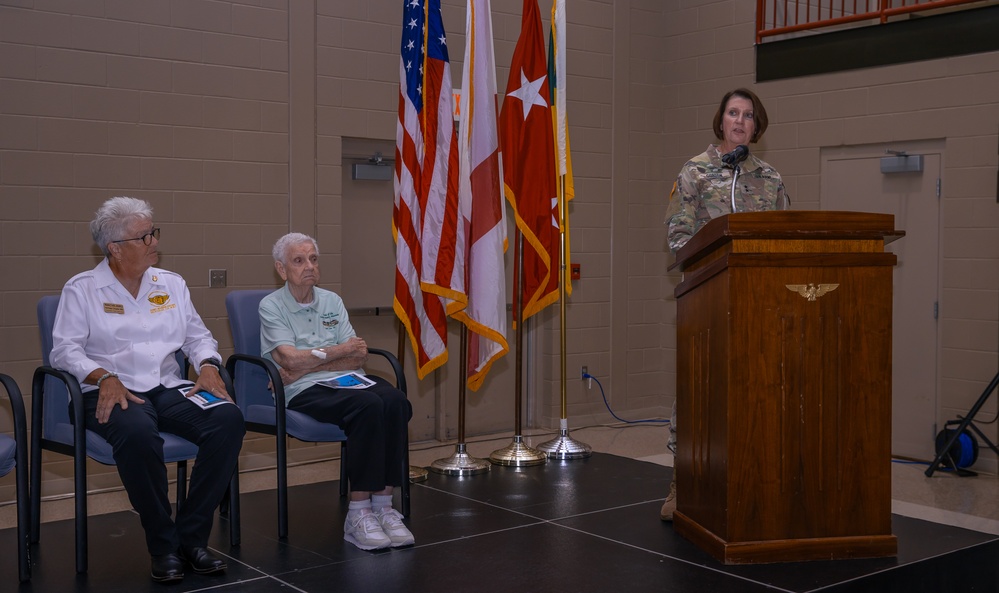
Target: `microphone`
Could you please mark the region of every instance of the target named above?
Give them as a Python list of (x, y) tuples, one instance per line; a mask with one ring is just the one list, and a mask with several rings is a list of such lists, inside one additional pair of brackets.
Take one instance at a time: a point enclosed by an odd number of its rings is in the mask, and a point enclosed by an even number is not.
[(723, 163), (733, 166), (746, 159), (749, 153), (749, 148), (745, 145), (738, 145), (734, 150), (722, 156)]

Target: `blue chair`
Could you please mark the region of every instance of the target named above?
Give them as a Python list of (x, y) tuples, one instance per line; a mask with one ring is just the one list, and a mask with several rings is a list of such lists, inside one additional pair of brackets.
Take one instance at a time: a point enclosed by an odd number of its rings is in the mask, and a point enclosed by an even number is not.
[[(115, 465), (112, 448), (103, 437), (85, 428), (82, 390), (76, 378), (68, 372), (51, 367), (49, 357), (53, 347), (53, 327), (60, 296), (42, 296), (36, 308), (42, 347), (43, 366), (36, 369), (33, 380), (31, 475), (31, 535), (33, 544), (38, 542), (40, 526), (41, 454), (43, 449), (73, 457), (74, 463), (76, 569), (77, 573), (86, 573), (88, 565), (87, 491), (86, 458), (89, 457), (105, 465)], [(162, 432), (165, 463), (177, 463), (177, 502), (178, 508), (186, 498), (187, 486), (187, 461), (196, 458), (198, 448), (194, 443), (173, 434)], [(231, 546), (239, 545), (238, 471), (235, 471), (229, 489), (228, 508)], [(181, 370), (186, 371), (187, 362), (179, 351), (177, 356)], [(227, 374), (222, 373), (229, 392), (233, 391)], [(69, 415), (70, 403), (75, 417), (71, 423)], [(75, 443), (84, 443), (84, 447), (77, 447)]]
[[(286, 538), (288, 530), (287, 477), (287, 435), (306, 442), (341, 442), (340, 487), (341, 498), (347, 495), (347, 482), (346, 473), (347, 437), (339, 426), (318, 421), (303, 413), (286, 409), (284, 387), (277, 367), (270, 361), (260, 356), (260, 330), (259, 307), (260, 301), (274, 290), (234, 290), (226, 296), (226, 306), (231, 328), (235, 353), (227, 359), (226, 368), (233, 379), (237, 403), (243, 412), (248, 430), (276, 436), (278, 527), (279, 538)], [(369, 348), (369, 353), (384, 357), (392, 367), (397, 388), (406, 393), (406, 379), (399, 360), (388, 351)], [(404, 479), (401, 489), (403, 515), (409, 516), (410, 496), (409, 479)], [(409, 476), (408, 433), (405, 437), (407, 453), (402, 475)], [(274, 388), (273, 394), (268, 388), (269, 382)]]
[(29, 506), (27, 448), (28, 432), (25, 411), (21, 392), (14, 379), (5, 374), (0, 374), (0, 381), (7, 393), (13, 414), (14, 434), (13, 438), (0, 434), (0, 476), (7, 475), (10, 471), (15, 470), (16, 485), (18, 573), (19, 581), (24, 582), (29, 580), (31, 576), (29, 549), (30, 540), (29, 527)]

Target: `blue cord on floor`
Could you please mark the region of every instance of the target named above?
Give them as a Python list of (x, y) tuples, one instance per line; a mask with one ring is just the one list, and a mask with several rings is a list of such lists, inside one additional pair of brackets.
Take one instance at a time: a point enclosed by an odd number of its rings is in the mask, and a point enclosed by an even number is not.
[[(930, 466), (932, 462), (913, 460), (900, 459), (892, 458), (891, 463), (902, 464), (921, 465)], [(947, 472), (952, 472), (955, 470), (953, 468), (941, 465), (934, 471)]]
[(646, 423), (669, 424), (670, 420), (657, 420), (653, 419), (635, 420), (625, 420), (616, 415), (609, 405), (604, 390), (600, 381), (588, 373), (584, 373), (581, 377), (585, 380), (592, 380), (597, 382), (599, 388), (604, 402), (607, 409), (613, 417), (620, 422), (628, 424)]

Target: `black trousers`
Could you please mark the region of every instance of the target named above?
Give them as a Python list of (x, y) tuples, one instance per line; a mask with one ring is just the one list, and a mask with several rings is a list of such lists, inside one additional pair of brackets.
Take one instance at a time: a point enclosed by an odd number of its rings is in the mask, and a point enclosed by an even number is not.
[[(107, 423), (99, 424), (95, 416), (98, 398), (96, 390), (85, 396), (86, 426), (111, 443), (119, 475), (132, 505), (138, 513), (145, 532), (148, 550), (151, 555), (160, 555), (176, 551), (180, 545), (206, 547), (214, 518), (214, 511), (221, 501), (236, 467), (245, 431), (244, 420), (236, 405), (222, 405), (206, 410), (189, 401), (176, 389), (168, 389), (162, 386), (145, 393), (132, 392), (145, 403), (128, 402), (127, 410), (115, 405)], [(187, 499), (177, 510), (176, 522), (171, 517), (172, 508), (168, 498), (168, 482), (160, 430), (180, 436), (198, 445), (199, 450), (190, 477)]]
[(377, 384), (366, 389), (333, 389), (316, 385), (294, 396), (288, 404), (288, 408), (308, 415), (320, 421), (338, 425), (348, 436), (346, 471), (351, 490), (378, 492), (389, 486), (401, 486), (409, 471), (405, 466), (408, 423), (412, 416), (412, 406), (404, 394), (381, 377), (369, 376)]

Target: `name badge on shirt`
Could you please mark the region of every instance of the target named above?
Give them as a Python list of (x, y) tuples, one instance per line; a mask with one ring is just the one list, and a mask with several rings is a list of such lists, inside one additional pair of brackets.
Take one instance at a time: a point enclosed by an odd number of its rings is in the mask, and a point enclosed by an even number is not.
[(104, 302), (103, 306), (105, 313), (113, 314), (117, 314), (124, 315), (125, 312), (123, 304), (105, 303)]

